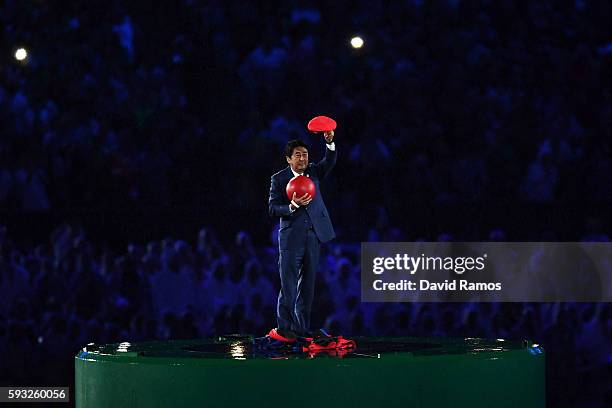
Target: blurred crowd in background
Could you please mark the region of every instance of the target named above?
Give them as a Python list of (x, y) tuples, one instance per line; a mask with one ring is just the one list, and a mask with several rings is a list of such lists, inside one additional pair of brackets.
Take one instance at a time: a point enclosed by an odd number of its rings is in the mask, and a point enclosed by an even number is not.
[[(359, 242), (415, 240), (610, 240), (607, 210), (593, 216), (581, 210), (612, 201), (612, 2), (578, 0), (513, 2), (505, 0), (361, 1), (269, 1), (265, 3), (185, 0), (173, 2), (60, 2), (7, 0), (0, 4), (0, 122), (0, 223), (10, 227), (0, 229), (0, 384), (72, 383), (72, 355), (86, 343), (198, 337), (229, 332), (263, 334), (273, 326), (278, 285), (277, 254), (266, 209), (270, 175), (286, 166), (282, 152), (287, 139), (302, 138), (310, 144), (313, 160), (325, 149), (319, 136), (306, 134), (305, 123), (321, 113), (337, 119), (338, 163), (323, 189), (340, 239), (324, 248), (316, 292), (314, 321), (334, 332), (349, 335), (396, 335), (530, 338), (543, 344), (547, 354), (547, 399), (552, 406), (610, 406), (610, 304), (366, 304), (359, 301)], [(144, 240), (146, 228), (108, 228), (102, 240), (90, 226), (94, 218), (102, 227), (110, 213), (126, 222), (141, 213), (141, 225), (158, 225), (157, 233)], [(537, 213), (526, 210), (513, 221), (502, 208), (492, 225), (477, 217), (494, 206), (518, 207), (526, 203), (545, 206)], [(194, 237), (174, 221), (188, 212), (192, 228), (209, 224)], [(365, 40), (363, 48), (352, 49), (348, 41), (356, 34)], [(27, 49), (27, 59), (11, 60), (16, 47)], [(61, 224), (64, 214), (69, 219), (84, 217), (80, 223)], [(150, 218), (151, 211), (162, 211), (163, 220)]]
[[(91, 342), (99, 344), (163, 339), (186, 339), (234, 333), (262, 336), (275, 326), (275, 308), (279, 288), (277, 248), (273, 244), (255, 245), (246, 231), (239, 231), (232, 242), (222, 242), (211, 229), (203, 228), (195, 239), (186, 241), (168, 238), (143, 245), (132, 244), (119, 253), (92, 244), (81, 227), (65, 225), (55, 230), (48, 241), (23, 251), (14, 244), (5, 228), (0, 228), (0, 346), (0, 383), (43, 383), (60, 378), (69, 383), (72, 375), (70, 367), (76, 350)], [(364, 303), (360, 299), (359, 244), (337, 244), (325, 245), (316, 286), (312, 325), (324, 327), (332, 333), (348, 336), (437, 336), (527, 339), (541, 344), (547, 352), (547, 386), (553, 390), (549, 398), (557, 406), (580, 406), (586, 402), (598, 404), (611, 397), (609, 384), (611, 316), (610, 303)]]
[[(386, 2), (348, 1), (272, 1), (257, 5), (240, 2), (194, 1), (148, 4), (115, 1), (62, 4), (42, 1), (22, 2), (8, 0), (0, 8), (3, 51), (24, 45), (30, 55), (22, 62), (6, 60), (0, 67), (0, 119), (4, 127), (0, 145), (0, 207), (11, 209), (42, 210), (63, 208), (206, 207), (231, 211), (259, 205), (270, 175), (284, 164), (282, 148), (289, 138), (306, 137), (305, 124), (313, 116), (324, 113), (337, 119), (340, 160), (332, 187), (342, 208), (359, 198), (362, 206), (377, 205), (382, 201), (477, 202), (501, 200), (543, 202), (612, 199), (612, 161), (610, 149), (612, 122), (612, 36), (609, 29), (612, 5), (604, 1), (455, 1), (451, 0)], [(350, 48), (349, 38), (361, 34), (365, 42), (361, 49)], [(227, 200), (238, 191), (242, 199)]]

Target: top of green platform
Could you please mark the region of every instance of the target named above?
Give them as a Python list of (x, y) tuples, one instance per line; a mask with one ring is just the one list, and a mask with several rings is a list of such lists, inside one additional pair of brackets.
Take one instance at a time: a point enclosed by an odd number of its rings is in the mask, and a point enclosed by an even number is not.
[(544, 353), (538, 345), (524, 340), (520, 341), (499, 339), (491, 340), (476, 338), (430, 338), (388, 337), (384, 338), (364, 337), (355, 337), (357, 348), (354, 352), (346, 353), (325, 352), (316, 354), (264, 351), (254, 348), (252, 344), (253, 336), (229, 335), (205, 339), (187, 340), (154, 341), (134, 343), (125, 342), (102, 345), (91, 343), (86, 346), (77, 354), (76, 358), (85, 360), (112, 361), (136, 360), (140, 362), (162, 358), (168, 359), (229, 360), (270, 359), (297, 359), (313, 357), (376, 358), (407, 356), (415, 358), (429, 356), (468, 355), (478, 358), (505, 358), (511, 355), (538, 355)]

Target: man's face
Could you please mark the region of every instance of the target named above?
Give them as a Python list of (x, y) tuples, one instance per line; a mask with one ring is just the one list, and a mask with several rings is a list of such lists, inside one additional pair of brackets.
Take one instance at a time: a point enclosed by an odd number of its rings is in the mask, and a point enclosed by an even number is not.
[(300, 146), (293, 149), (292, 157), (286, 157), (288, 163), (293, 170), (294, 171), (300, 173), (304, 172), (308, 165), (308, 150), (305, 148)]

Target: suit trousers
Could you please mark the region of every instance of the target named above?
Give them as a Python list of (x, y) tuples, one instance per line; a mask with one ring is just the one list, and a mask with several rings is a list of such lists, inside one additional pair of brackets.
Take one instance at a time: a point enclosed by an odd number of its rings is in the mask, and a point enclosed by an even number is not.
[(299, 334), (308, 332), (310, 328), (311, 309), (314, 296), (315, 280), (319, 262), (320, 250), (320, 242), (313, 228), (305, 230), (304, 245), (294, 249), (280, 249), (279, 254), (279, 265), (281, 285), (277, 306), (277, 328), (294, 331)]

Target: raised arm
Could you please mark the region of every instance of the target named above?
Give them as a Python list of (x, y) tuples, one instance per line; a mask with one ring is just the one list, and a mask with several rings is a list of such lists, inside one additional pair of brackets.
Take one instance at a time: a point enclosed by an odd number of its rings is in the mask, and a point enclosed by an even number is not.
[(331, 171), (335, 165), (337, 157), (337, 153), (335, 144), (333, 141), (334, 136), (334, 132), (332, 131), (324, 133), (326, 143), (326, 147), (325, 156), (316, 166), (319, 179), (324, 179)]

